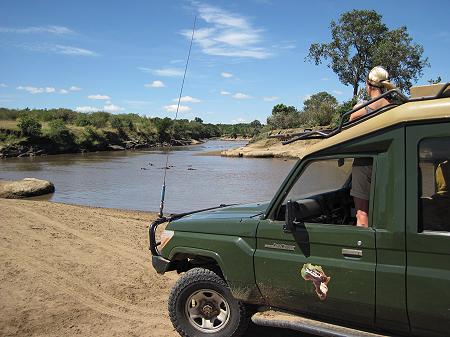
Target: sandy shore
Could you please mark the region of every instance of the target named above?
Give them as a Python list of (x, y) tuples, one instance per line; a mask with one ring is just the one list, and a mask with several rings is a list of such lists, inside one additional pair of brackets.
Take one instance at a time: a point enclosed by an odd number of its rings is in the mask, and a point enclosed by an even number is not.
[(245, 146), (223, 151), (221, 153), (222, 156), (233, 157), (243, 157), (266, 158), (278, 158), (282, 157), (293, 158), (301, 158), (309, 146), (318, 142), (318, 140), (297, 141), (297, 142), (286, 145), (282, 144), (281, 140), (277, 139), (267, 139), (263, 139), (249, 144)]
[[(171, 325), (167, 312), (167, 300), (170, 289), (178, 277), (177, 273), (169, 273), (163, 276), (156, 274), (152, 267), (148, 249), (147, 226), (157, 216), (151, 213), (75, 206), (41, 201), (12, 200), (0, 199), (0, 266), (0, 336), (170, 336), (178, 336)], [(266, 328), (253, 326), (245, 337), (270, 336), (291, 337), (300, 335), (288, 330)]]

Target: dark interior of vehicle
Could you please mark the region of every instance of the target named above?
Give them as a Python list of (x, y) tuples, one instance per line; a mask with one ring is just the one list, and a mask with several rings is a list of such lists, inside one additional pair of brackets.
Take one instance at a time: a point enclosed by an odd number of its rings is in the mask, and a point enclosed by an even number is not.
[[(294, 223), (299, 223), (303, 222), (344, 225), (353, 225), (356, 220), (354, 216), (354, 206), (353, 197), (350, 196), (350, 191), (351, 181), (349, 181), (340, 189), (312, 196), (298, 200), (292, 200)], [(285, 220), (286, 214), (286, 203), (283, 203), (279, 210), (276, 219), (281, 221)]]

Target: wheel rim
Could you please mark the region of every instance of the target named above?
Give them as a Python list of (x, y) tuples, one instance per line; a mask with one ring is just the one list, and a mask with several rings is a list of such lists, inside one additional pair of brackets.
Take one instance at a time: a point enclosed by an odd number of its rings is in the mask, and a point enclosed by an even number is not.
[(187, 317), (190, 324), (197, 329), (205, 333), (214, 333), (224, 328), (226, 325), (230, 317), (230, 306), (223, 296), (213, 290), (207, 289), (203, 289), (197, 291), (190, 296), (186, 302), (185, 311)]

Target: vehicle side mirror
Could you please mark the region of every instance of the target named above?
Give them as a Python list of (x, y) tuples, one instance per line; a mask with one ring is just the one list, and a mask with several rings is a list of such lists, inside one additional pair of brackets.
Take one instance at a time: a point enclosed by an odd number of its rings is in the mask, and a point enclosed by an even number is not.
[(287, 232), (295, 232), (294, 219), (294, 215), (293, 202), (292, 200), (288, 200), (286, 204), (285, 219), (285, 223), (283, 227), (283, 230)]

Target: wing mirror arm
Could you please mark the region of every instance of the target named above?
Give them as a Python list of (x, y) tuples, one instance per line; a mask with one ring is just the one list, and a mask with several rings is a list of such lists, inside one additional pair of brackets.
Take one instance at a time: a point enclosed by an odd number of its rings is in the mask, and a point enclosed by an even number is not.
[(288, 200), (286, 204), (285, 219), (285, 224), (283, 225), (283, 229), (285, 232), (289, 232), (294, 233), (295, 231), (294, 219), (293, 210), (293, 204), (292, 200)]

